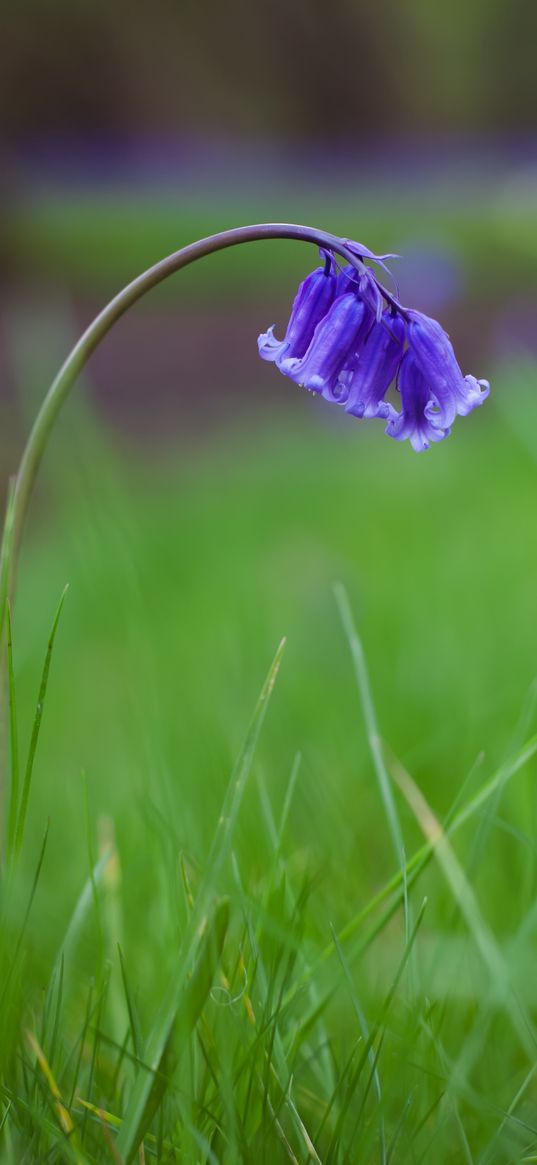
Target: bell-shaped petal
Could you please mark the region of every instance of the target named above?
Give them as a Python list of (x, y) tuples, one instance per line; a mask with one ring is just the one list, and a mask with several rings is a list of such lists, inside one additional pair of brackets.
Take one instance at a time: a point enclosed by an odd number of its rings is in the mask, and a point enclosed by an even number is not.
[(337, 280), (337, 276), (333, 270), (326, 270), (326, 265), (312, 272), (300, 285), (294, 301), (284, 339), (280, 342), (274, 335), (274, 326), (258, 337), (258, 348), (260, 356), (266, 361), (275, 361), (278, 367), (284, 358), (299, 358), (304, 355), (312, 339), (316, 327), (328, 310), (334, 298)]
[(400, 368), (398, 381), (402, 400), (402, 412), (390, 418), (385, 433), (397, 440), (409, 439), (414, 450), (418, 452), (428, 449), (430, 442), (438, 442), (449, 435), (449, 428), (440, 428), (432, 422), (427, 411), (430, 400), (430, 392), (428, 384), (410, 349), (403, 357)]
[(386, 419), (394, 414), (393, 408), (384, 399), (386, 392), (396, 376), (404, 351), (406, 331), (403, 319), (386, 310), (379, 322), (374, 322), (356, 354), (352, 370), (348, 373), (344, 370), (340, 379), (349, 386), (345, 409), (354, 416), (370, 418), (380, 417)]
[(338, 377), (349, 356), (356, 346), (367, 315), (367, 309), (363, 302), (351, 293), (337, 297), (326, 315), (317, 326), (308, 349), (301, 359), (284, 358), (279, 365), (282, 372), (301, 385), (332, 400), (340, 400), (334, 393), (337, 388)]
[(488, 381), (478, 381), (472, 376), (463, 376), (448, 335), (438, 322), (417, 311), (409, 311), (409, 344), (416, 362), (428, 385), (432, 399), (427, 407), (427, 414), (435, 425), (444, 429), (451, 426), (457, 415), (466, 415), (485, 400), (489, 393)]

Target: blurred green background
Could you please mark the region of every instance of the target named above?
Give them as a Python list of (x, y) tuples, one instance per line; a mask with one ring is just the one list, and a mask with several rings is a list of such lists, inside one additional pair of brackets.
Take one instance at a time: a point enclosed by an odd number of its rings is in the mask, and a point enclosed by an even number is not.
[[(275, 320), (282, 329), (298, 281), (316, 262), (315, 252), (295, 243), (257, 244), (218, 255), (180, 273), (123, 318), (96, 353), (60, 419), (39, 478), (24, 546), (13, 631), (21, 740), (29, 737), (47, 632), (62, 588), (70, 585), (57, 639), (33, 785), (23, 866), (29, 886), (46, 821), (50, 836), (26, 967), (28, 999), (37, 998), (96, 852), (117, 837), (121, 906), (103, 943), (112, 964), (118, 934), (133, 972), (142, 1017), (149, 1026), (178, 940), (181, 852), (199, 875), (219, 813), (223, 788), (274, 650), (283, 634), (289, 639), (235, 844), (254, 904), (273, 855), (262, 810), (266, 791), (277, 814), (297, 752), (302, 760), (286, 836), (286, 868), (291, 883), (309, 875), (313, 888), (304, 949), (323, 950), (331, 923), (340, 928), (393, 872), (394, 860), (370, 757), (349, 652), (334, 599), (334, 582), (344, 583), (365, 648), (382, 736), (443, 817), (470, 774), (474, 790), (534, 728), (537, 633), (535, 618), (537, 463), (537, 120), (534, 71), (537, 7), (530, 0), (429, 3), (267, 3), (112, 5), (31, 1), (3, 7), (7, 56), (0, 81), (2, 144), (0, 469), (5, 488), (47, 385), (75, 339), (105, 301), (145, 266), (201, 235), (244, 222), (289, 220), (313, 224), (402, 256), (393, 263), (404, 301), (442, 319), (466, 371), (492, 380), (491, 399), (422, 457), (384, 437), (381, 424), (355, 422), (299, 389), (257, 358), (256, 336)], [(465, 833), (460, 848), (484, 917), (500, 943), (524, 929), (523, 972), (532, 951), (537, 827), (531, 763), (475, 834)], [(485, 1026), (458, 1012), (437, 967), (424, 988), (447, 1003), (446, 1045), (457, 1068), (467, 1032), (482, 1051), (472, 1084), (481, 1098), (507, 1108), (520, 1082), (521, 1065), (510, 1035), (490, 1054)], [(453, 926), (453, 901), (432, 872), (424, 943)], [(96, 922), (75, 951), (80, 984), (93, 975)], [(366, 998), (376, 1000), (388, 974), (374, 961), (359, 969)], [(419, 830), (397, 793), (408, 853), (419, 843)], [(391, 1090), (403, 1104), (402, 1059), (391, 1049)], [(393, 967), (400, 931), (388, 933), (380, 964)], [(481, 1004), (476, 975), (468, 988), (469, 1010)], [(473, 1123), (480, 1124), (479, 1106), (464, 1094)], [(484, 1118), (475, 1142), (487, 1146)]]

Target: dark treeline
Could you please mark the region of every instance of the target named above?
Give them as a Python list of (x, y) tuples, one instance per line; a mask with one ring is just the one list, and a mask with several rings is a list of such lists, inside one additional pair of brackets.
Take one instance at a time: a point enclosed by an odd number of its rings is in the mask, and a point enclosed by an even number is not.
[(536, 116), (534, 55), (537, 38), (537, 6), (533, 0), (361, 0), (213, 0), (153, 0), (135, 4), (128, 0), (28, 0), (3, 6), (3, 65), (0, 81), (0, 121), (6, 141), (35, 133), (106, 133), (129, 132), (262, 134), (316, 139), (374, 132), (496, 132), (534, 129)]

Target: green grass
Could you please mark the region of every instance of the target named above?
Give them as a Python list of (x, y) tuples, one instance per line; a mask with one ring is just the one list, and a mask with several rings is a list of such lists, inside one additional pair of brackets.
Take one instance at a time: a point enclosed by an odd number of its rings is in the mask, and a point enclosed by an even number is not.
[[(2, 876), (0, 1051), (1, 1162), (290, 1162), (517, 1162), (537, 1159), (535, 975), (537, 857), (535, 704), (537, 663), (535, 501), (537, 494), (537, 374), (523, 368), (494, 377), (496, 394), (479, 414), (457, 422), (452, 439), (421, 457), (383, 437), (381, 427), (354, 425), (306, 395), (294, 397), (289, 414), (270, 415), (188, 449), (181, 444), (159, 461), (102, 433), (79, 394), (66, 411), (47, 456), (24, 551), (13, 628), (11, 732), (17, 743), (17, 803), (5, 822), (11, 849)], [(46, 656), (50, 626), (68, 581), (51, 660)], [(257, 394), (270, 393), (270, 371), (261, 369)]]

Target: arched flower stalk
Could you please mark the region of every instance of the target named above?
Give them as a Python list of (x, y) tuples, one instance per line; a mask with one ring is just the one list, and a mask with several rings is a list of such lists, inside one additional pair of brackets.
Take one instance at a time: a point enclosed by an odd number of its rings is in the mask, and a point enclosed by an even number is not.
[[(287, 223), (270, 223), (245, 226), (221, 232), (184, 247), (148, 269), (117, 294), (88, 327), (67, 358), (50, 387), (32, 429), (11, 488), (0, 556), (0, 629), (4, 629), (7, 600), (14, 598), (19, 548), (36, 475), (52, 429), (63, 404), (88, 359), (117, 320), (148, 291), (184, 267), (212, 253), (239, 244), (267, 239), (289, 239), (312, 244), (320, 248), (323, 265), (308, 276), (299, 288), (283, 341), (276, 340), (272, 327), (257, 340), (261, 358), (274, 362), (283, 374), (329, 401), (341, 405), (352, 417), (377, 417), (387, 421), (386, 433), (398, 439), (409, 438), (416, 451), (446, 437), (457, 414), (465, 415), (486, 398), (489, 383), (462, 375), (448, 337), (439, 324), (420, 313), (406, 309), (380, 281), (370, 263), (387, 272), (384, 260), (361, 245), (315, 228)], [(402, 367), (402, 409), (400, 413), (384, 399), (391, 382), (397, 380)]]

